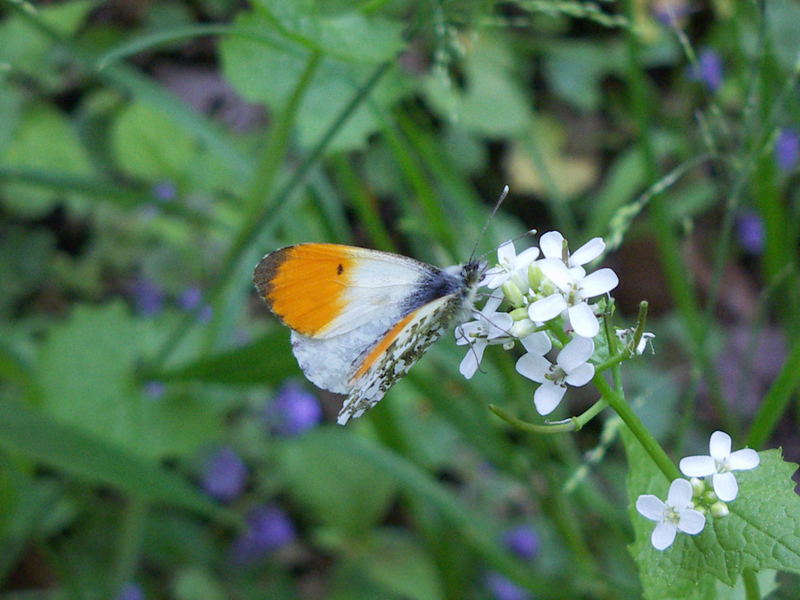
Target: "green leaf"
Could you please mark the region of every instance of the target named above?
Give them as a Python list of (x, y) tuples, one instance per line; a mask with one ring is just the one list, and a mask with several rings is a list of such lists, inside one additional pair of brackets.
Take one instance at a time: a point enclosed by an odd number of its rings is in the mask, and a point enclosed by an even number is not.
[[(60, 72), (58, 61), (52, 59), (58, 55), (53, 50), (53, 44), (41, 35), (25, 18), (15, 15), (6, 19), (0, 26), (0, 63), (7, 63), (14, 69), (45, 83), (54, 88), (58, 86), (63, 78)], [(70, 2), (36, 8), (36, 17), (62, 35), (72, 36), (84, 22), (86, 17), (99, 3), (94, 0), (74, 0)]]
[[(237, 19), (237, 29), (274, 33), (277, 41), (272, 45), (239, 36), (223, 39), (221, 50), (225, 75), (245, 98), (253, 102), (263, 103), (275, 111), (282, 110), (296, 85), (298, 76), (303, 70), (312, 51), (322, 52), (324, 57), (298, 111), (297, 124), (301, 146), (309, 147), (316, 143), (363, 83), (370, 77), (376, 63), (394, 55), (399, 47), (398, 31), (386, 32), (382, 42), (369, 47), (368, 54), (361, 54), (356, 62), (353, 56), (328, 53), (330, 48), (316, 45), (327, 41), (322, 38), (312, 42), (303, 36), (307, 27), (336, 35), (337, 40), (327, 40), (332, 46), (346, 38), (362, 39), (375, 23), (357, 15), (334, 17), (340, 24), (328, 30), (327, 20), (310, 13), (305, 17), (296, 3), (282, 3), (275, 9), (279, 16), (273, 19), (262, 11), (241, 14)], [(370, 98), (375, 104), (371, 107), (368, 102), (359, 107), (337, 135), (330, 148), (338, 150), (357, 147), (366, 141), (367, 136), (378, 129), (379, 121), (375, 113), (376, 108), (386, 108), (408, 89), (407, 83), (395, 71), (377, 86)]]
[(223, 516), (221, 510), (180, 477), (163, 469), (156, 463), (127, 452), (99, 437), (83, 432), (76, 427), (60, 423), (46, 415), (5, 402), (0, 402), (0, 446), (52, 467), (62, 470), (81, 479), (98, 484), (106, 485), (153, 502), (169, 504), (210, 516)]
[(442, 586), (431, 558), (424, 551), (416, 540), (407, 532), (385, 528), (377, 531), (375, 535), (371, 536), (367, 545), (359, 552), (359, 556), (356, 560), (360, 569), (381, 588), (400, 598), (412, 600), (434, 600), (445, 597)]
[[(12, 141), (0, 155), (0, 163), (11, 166), (52, 169), (55, 164), (62, 173), (85, 175), (92, 172), (88, 155), (71, 125), (59, 111), (46, 104), (36, 104), (27, 108), (23, 113), (21, 122)], [(39, 216), (48, 211), (56, 201), (78, 197), (78, 195), (58, 189), (49, 189), (17, 183), (7, 183), (2, 186), (3, 203), (11, 210), (29, 216)]]
[(42, 408), (55, 419), (97, 436), (131, 452), (148, 457), (156, 457), (193, 452), (203, 443), (216, 435), (216, 429), (221, 426), (215, 412), (198, 397), (154, 400), (143, 395), (135, 373), (139, 352), (137, 341), (140, 336), (135, 322), (121, 304), (116, 303), (100, 308), (79, 306), (68, 321), (53, 327), (42, 348), (37, 377), (42, 393)]
[(426, 98), (433, 108), (447, 120), (455, 121), (469, 130), (489, 136), (516, 136), (527, 128), (531, 115), (526, 96), (518, 84), (518, 75), (515, 71), (516, 59), (500, 38), (482, 33), (471, 48), (465, 60), (465, 91), (457, 87), (448, 73), (437, 71), (428, 80), (425, 88)]
[(278, 469), (287, 485), (289, 493), (302, 505), (307, 507), (320, 521), (351, 534), (364, 534), (382, 517), (392, 498), (395, 487), (391, 478), (371, 462), (348, 450), (345, 444), (349, 432), (320, 430), (286, 442), (279, 447)]
[(166, 381), (203, 381), (227, 384), (238, 384), (279, 383), (289, 376), (300, 373), (297, 363), (292, 354), (287, 329), (279, 327), (248, 345), (163, 372), (159, 373), (153, 377)]
[(695, 537), (679, 533), (671, 547), (662, 552), (651, 547), (650, 538), (654, 524), (638, 514), (633, 506), (639, 495), (650, 493), (665, 499), (669, 484), (629, 433), (624, 436), (629, 462), (628, 491), (631, 506), (629, 510), (637, 539), (629, 548), (639, 568), (646, 599), (654, 600), (680, 597), (689, 599), (714, 598), (717, 581), (732, 587), (745, 569), (756, 571), (769, 569), (800, 573), (800, 497), (795, 492), (791, 477), (797, 465), (783, 462), (780, 450), (760, 451), (761, 464), (757, 469), (735, 473), (739, 484), (739, 496), (729, 504), (730, 515), (720, 518), (708, 517), (705, 529)]
[(266, 19), (284, 36), (296, 43), (335, 58), (350, 62), (365, 62), (374, 64), (391, 59), (403, 48), (402, 34), (403, 26), (374, 15), (367, 16), (351, 9), (334, 13), (326, 10), (325, 2), (286, 2), (282, 0), (258, 0), (256, 4), (265, 14)]

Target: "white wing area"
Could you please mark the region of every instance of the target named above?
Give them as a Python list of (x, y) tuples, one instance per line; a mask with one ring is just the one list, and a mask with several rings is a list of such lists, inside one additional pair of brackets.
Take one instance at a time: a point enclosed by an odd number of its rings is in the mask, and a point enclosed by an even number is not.
[(318, 387), (337, 393), (349, 394), (352, 387), (349, 383), (357, 369), (357, 359), (375, 345), (383, 336), (399, 319), (395, 314), (388, 317), (357, 322), (342, 334), (331, 337), (318, 337), (314, 338), (292, 331), (291, 340), (294, 354), (302, 370), (308, 379)]
[(451, 294), (437, 299), (419, 308), (387, 347), (357, 379), (353, 380), (353, 374), (357, 372), (369, 351), (379, 343), (395, 324), (396, 319), (381, 320), (364, 324), (344, 335), (321, 339), (316, 339), (293, 332), (292, 337), (293, 350), (303, 371), (312, 382), (324, 389), (348, 395), (339, 414), (338, 422), (343, 425), (351, 418), (358, 417), (381, 400), (388, 389), (400, 378), (404, 376), (430, 345), (440, 337), (443, 329), (457, 309), (455, 295)]
[[(421, 262), (393, 254), (375, 251), (363, 251), (365, 255), (359, 256), (350, 273), (344, 297), (344, 307), (341, 313), (336, 317), (319, 333), (314, 337), (327, 339), (360, 329), (364, 326), (365, 321), (375, 321), (379, 323), (395, 323), (402, 317), (402, 311), (408, 298), (419, 288), (420, 283), (440, 271)], [(374, 328), (367, 327), (369, 332), (378, 335), (387, 329), (376, 332)]]

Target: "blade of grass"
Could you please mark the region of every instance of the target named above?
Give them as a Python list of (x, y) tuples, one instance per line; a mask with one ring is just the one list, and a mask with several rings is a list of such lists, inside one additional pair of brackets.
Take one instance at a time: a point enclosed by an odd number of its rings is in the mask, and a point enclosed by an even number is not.
[(754, 419), (747, 437), (747, 445), (754, 448), (762, 448), (769, 438), (788, 407), (790, 399), (800, 384), (800, 340), (795, 340), (788, 357), (775, 381), (766, 395)]
[(131, 454), (102, 440), (54, 420), (47, 416), (15, 404), (0, 401), (0, 445), (11, 451), (69, 473), (81, 479), (97, 484), (111, 486), (115, 489), (146, 498), (153, 502), (175, 506), (212, 518), (238, 523), (238, 517), (217, 506), (192, 487), (181, 477), (163, 469), (157, 464)]

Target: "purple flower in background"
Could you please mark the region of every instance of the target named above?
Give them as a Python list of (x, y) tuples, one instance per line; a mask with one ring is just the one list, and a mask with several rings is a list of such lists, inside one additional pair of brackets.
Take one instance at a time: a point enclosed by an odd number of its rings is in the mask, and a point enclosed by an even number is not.
[(122, 589), (115, 599), (116, 600), (145, 600), (145, 594), (139, 585), (135, 583), (127, 583)]
[(161, 381), (156, 380), (153, 380), (145, 382), (144, 387), (144, 393), (149, 397), (155, 400), (160, 399), (164, 394), (166, 390), (166, 385)]
[(137, 312), (144, 316), (152, 316), (158, 313), (163, 309), (164, 299), (164, 294), (162, 288), (157, 284), (149, 279), (139, 278), (133, 285), (132, 293)]
[(174, 200), (177, 196), (177, 189), (174, 183), (165, 180), (157, 183), (153, 186), (152, 191), (153, 195), (158, 199), (163, 202)]
[(491, 572), (486, 575), (484, 582), (486, 588), (496, 600), (528, 600), (532, 597), (527, 591), (499, 573)]
[(268, 426), (273, 433), (286, 436), (295, 436), (315, 427), (322, 421), (322, 409), (316, 397), (295, 383), (288, 383), (281, 388), (267, 408), (265, 416)]
[(245, 532), (234, 542), (231, 549), (233, 562), (240, 565), (250, 563), (291, 543), (296, 537), (294, 525), (286, 513), (278, 507), (273, 505), (266, 505), (251, 510), (246, 519), (247, 524)]
[(718, 90), (722, 83), (723, 76), (722, 69), (722, 61), (718, 53), (712, 50), (708, 49), (702, 51), (699, 56), (696, 64), (692, 65), (689, 71), (689, 78), (694, 81), (701, 81), (705, 83), (710, 91), (714, 92)]
[(506, 531), (503, 536), (503, 542), (506, 547), (519, 557), (528, 560), (532, 559), (537, 554), (539, 547), (539, 539), (533, 527), (526, 525), (520, 525)]
[(775, 157), (779, 168), (783, 171), (791, 171), (797, 164), (800, 157), (800, 137), (797, 131), (791, 128), (783, 128), (780, 132), (775, 144)]
[(191, 311), (197, 308), (201, 304), (203, 297), (200, 287), (195, 285), (187, 288), (177, 297), (177, 304), (180, 309), (187, 311)]
[(758, 214), (752, 211), (747, 211), (738, 215), (736, 219), (736, 229), (738, 238), (741, 245), (747, 252), (754, 254), (762, 254), (764, 243), (764, 229), (763, 222)]
[(231, 502), (240, 496), (244, 488), (248, 473), (246, 465), (239, 455), (231, 447), (225, 447), (216, 452), (206, 463), (202, 481), (202, 487), (209, 495), (223, 502)]

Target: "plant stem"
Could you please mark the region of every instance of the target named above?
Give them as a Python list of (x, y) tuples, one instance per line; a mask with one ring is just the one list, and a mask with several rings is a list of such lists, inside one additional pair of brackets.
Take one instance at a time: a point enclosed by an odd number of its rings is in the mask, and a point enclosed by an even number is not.
[(611, 387), (601, 374), (596, 374), (592, 380), (610, 406), (622, 419), (665, 476), (670, 481), (682, 477), (679, 470), (644, 425), (623, 397), (615, 391)]
[(578, 431), (588, 422), (603, 410), (609, 404), (602, 398), (580, 415), (558, 423), (539, 425), (525, 421), (511, 415), (499, 407), (493, 404), (489, 404), (488, 408), (496, 415), (517, 429), (530, 432), (548, 434), (561, 433), (571, 431)]

